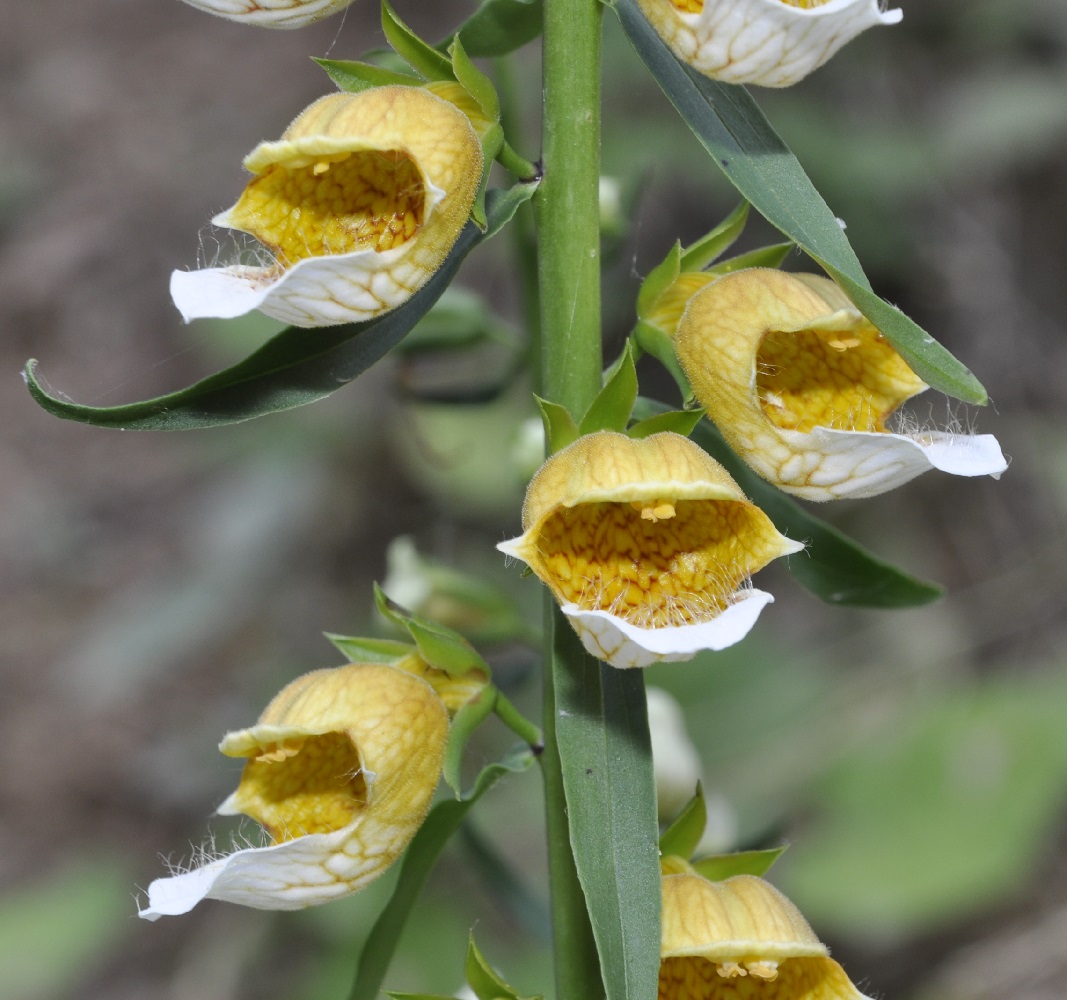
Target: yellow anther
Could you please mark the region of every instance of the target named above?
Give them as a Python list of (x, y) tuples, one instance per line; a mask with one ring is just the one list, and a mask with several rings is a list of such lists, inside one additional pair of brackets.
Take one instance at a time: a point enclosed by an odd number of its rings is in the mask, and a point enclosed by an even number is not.
[(844, 338), (832, 339), (827, 342), (828, 346), (835, 350), (843, 352), (851, 348), (859, 346), (862, 341), (858, 338), (853, 337), (851, 338)]
[(330, 167), (330, 163), (327, 161), (320, 161), (314, 165), (312, 171), (314, 175), (322, 175), (329, 171)]
[(676, 512), (673, 502), (656, 500), (651, 502), (643, 501), (631, 501), (630, 506), (635, 510), (640, 511), (642, 519), (650, 521), (654, 523), (674, 517)]
[(769, 960), (762, 960), (753, 962), (746, 962), (747, 971), (751, 976), (766, 980), (767, 982), (774, 981), (778, 976), (778, 962)]
[(728, 979), (738, 977), (743, 977), (747, 975), (746, 971), (738, 962), (732, 961), (727, 961), (716, 964), (716, 972), (720, 977)]

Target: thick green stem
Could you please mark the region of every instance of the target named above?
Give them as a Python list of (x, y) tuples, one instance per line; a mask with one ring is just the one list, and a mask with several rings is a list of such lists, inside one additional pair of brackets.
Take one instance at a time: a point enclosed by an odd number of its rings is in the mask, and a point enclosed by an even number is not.
[[(601, 384), (599, 186), (600, 120), (600, 46), (602, 9), (599, 0), (545, 0), (543, 56), (544, 121), (542, 154), (543, 178), (534, 202), (539, 244), (539, 276), (541, 307), (540, 393), (582, 417)], [(557, 706), (553, 677), (554, 637), (559, 628), (568, 628), (549, 599), (546, 626), (543, 765), (551, 889), (557, 996), (563, 1000), (595, 1000), (605, 994), (585, 900), (573, 861), (556, 730)]]
[(601, 3), (597, 0), (545, 0), (543, 64), (544, 81), (543, 178), (534, 202), (538, 229), (542, 315), (541, 390), (548, 399), (568, 407), (579, 419), (599, 389), (601, 373), (599, 200)]

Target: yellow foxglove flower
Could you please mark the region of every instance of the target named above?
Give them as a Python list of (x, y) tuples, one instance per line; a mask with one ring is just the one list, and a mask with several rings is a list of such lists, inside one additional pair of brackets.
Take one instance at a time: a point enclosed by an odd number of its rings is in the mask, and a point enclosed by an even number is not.
[(817, 937), (795, 905), (769, 883), (750, 875), (739, 875), (718, 883), (710, 881), (693, 872), (681, 859), (667, 858), (662, 879), (663, 900), (659, 1000), (866, 1000)]
[(549, 459), (530, 482), (523, 509), (524, 535), (499, 545), (500, 550), (525, 562), (550, 589), (590, 653), (616, 667), (643, 667), (655, 662), (687, 660), (703, 649), (721, 649), (743, 639), (772, 595), (746, 586), (749, 576), (775, 558), (801, 550), (802, 546), (779, 534), (765, 514), (749, 501), (723, 468), (691, 441), (674, 433), (661, 433), (636, 441), (616, 432), (603, 431), (583, 437)]
[(898, 23), (903, 15), (899, 9), (882, 11), (879, 0), (638, 0), (639, 5), (651, 24), (678, 57), (705, 76), (730, 83), (782, 87), (793, 85), (826, 62), (837, 50), (868, 27)]
[(353, 0), (184, 0), (199, 9), (237, 22), (272, 28), (299, 28), (329, 16), (348, 6)]
[(388, 86), (351, 94), (334, 94), (320, 99), (301, 112), (279, 140), (261, 143), (244, 161), (255, 176), (234, 206), (212, 220), (214, 224), (249, 233), (265, 246), (274, 260), (262, 266), (235, 265), (172, 273), (170, 294), (185, 319), (240, 316), (254, 309), (296, 326), (317, 327), (370, 319), (405, 303), (442, 264), (468, 218), (481, 178), (483, 157), (479, 139), (469, 118), (450, 102), (420, 87)]
[(239, 850), (183, 873), (152, 881), (141, 916), (151, 920), (187, 912), (202, 899), (213, 898), (262, 909), (295, 910), (353, 893), (381, 874), (402, 852), (423, 822), (440, 775), (448, 729), (448, 712), (429, 683), (409, 671), (378, 664), (355, 664), (306, 674), (288, 685), (272, 700), (254, 727), (227, 734), (219, 746), (224, 755), (248, 758), (238, 788), (217, 810), (222, 815), (246, 814), (261, 823), (272, 840), (269, 846)]
[(724, 277), (696, 293), (685, 310), (675, 340), (678, 357), (695, 394), (735, 451), (758, 473), (787, 492), (815, 501), (879, 495), (933, 468), (962, 476), (999, 475), (1007, 466), (995, 437), (935, 431), (890, 433), (884, 422), (904, 401), (927, 388), (884, 337), (828, 278), (751, 268)]

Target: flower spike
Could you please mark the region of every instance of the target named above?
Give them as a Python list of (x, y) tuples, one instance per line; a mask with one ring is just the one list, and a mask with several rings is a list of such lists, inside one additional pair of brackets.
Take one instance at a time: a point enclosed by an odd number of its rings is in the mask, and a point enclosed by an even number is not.
[(236, 22), (271, 28), (291, 29), (305, 26), (327, 17), (347, 7), (353, 0), (184, 0), (199, 9)]
[(292, 682), (273, 699), (253, 728), (229, 733), (219, 746), (224, 755), (248, 758), (238, 789), (217, 809), (223, 815), (245, 814), (257, 820), (271, 837), (271, 846), (243, 849), (180, 874), (152, 881), (141, 917), (151, 920), (186, 912), (203, 899), (211, 898), (263, 909), (296, 910), (355, 892), (377, 877), (400, 855), (423, 821), (440, 776), (448, 730), (448, 712), (429, 683), (409, 671), (380, 664), (355, 664), (309, 673)]
[(498, 545), (499, 550), (524, 561), (551, 590), (589, 653), (617, 667), (643, 667), (655, 662), (689, 660), (700, 650), (724, 648), (743, 639), (772, 595), (746, 586), (749, 576), (775, 558), (799, 551), (803, 546), (779, 534), (765, 514), (749, 501), (723, 468), (691, 441), (675, 433), (657, 433), (638, 441), (608, 430), (585, 436), (547, 460), (530, 483), (523, 508), (524, 535)]
[(795, 84), (827, 61), (845, 44), (870, 26), (896, 24), (903, 18), (900, 9), (883, 11), (878, 0), (637, 0), (644, 14), (677, 57), (705, 76), (728, 83), (783, 87)]
[(482, 175), (483, 152), (471, 120), (452, 103), (420, 87), (389, 86), (321, 98), (302, 112), (277, 141), (262, 143), (245, 158), (245, 167), (255, 175), (234, 207), (212, 219), (214, 224), (249, 233), (269, 249), (274, 261), (262, 266), (236, 265), (172, 273), (171, 295), (186, 321), (203, 317), (233, 318), (255, 309), (295, 326), (316, 327), (368, 320), (405, 303), (443, 263), (470, 214)]
[(962, 476), (1001, 475), (1007, 464), (994, 437), (934, 431), (891, 433), (884, 422), (903, 402), (927, 388), (898, 353), (831, 280), (818, 276), (753, 268), (722, 277), (693, 296), (682, 317), (675, 340), (678, 357), (696, 396), (734, 450), (759, 474), (787, 492), (814, 501), (879, 495), (933, 468)]
[(659, 1000), (731, 1000), (743, 998), (774, 1000), (867, 1000), (821, 943), (796, 906), (768, 882), (750, 875), (739, 875), (717, 883), (695, 874), (681, 858), (666, 858), (662, 880), (663, 906)]

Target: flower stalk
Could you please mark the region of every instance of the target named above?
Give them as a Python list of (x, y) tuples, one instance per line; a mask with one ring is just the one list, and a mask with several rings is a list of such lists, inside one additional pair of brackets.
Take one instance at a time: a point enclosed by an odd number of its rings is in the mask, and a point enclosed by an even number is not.
[[(543, 397), (582, 414), (599, 392), (602, 363), (600, 332), (600, 251), (599, 214), (601, 6), (598, 0), (546, 0), (544, 7), (543, 72), (544, 107), (542, 149), (543, 178), (534, 201), (537, 228), (541, 319), (539, 390)], [(570, 671), (583, 669), (582, 657), (567, 654), (577, 648), (550, 595), (546, 594), (546, 668), (544, 672), (544, 753), (540, 756), (543, 768), (557, 996), (602, 998), (604, 989), (587, 909), (572, 853), (557, 732), (559, 681)]]

